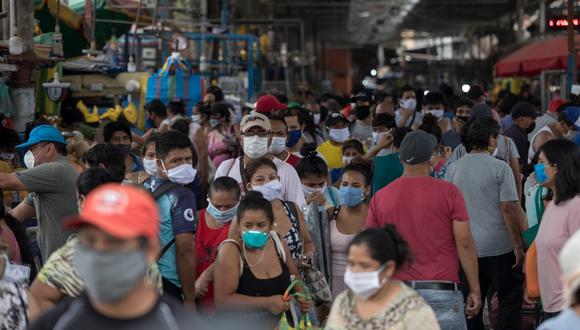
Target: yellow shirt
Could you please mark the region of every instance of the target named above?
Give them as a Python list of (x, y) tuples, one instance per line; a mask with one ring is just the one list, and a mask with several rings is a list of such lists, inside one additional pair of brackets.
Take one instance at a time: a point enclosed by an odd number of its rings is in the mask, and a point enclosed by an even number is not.
[(330, 141), (326, 141), (320, 145), (317, 149), (318, 152), (322, 154), (327, 163), (328, 167), (331, 169), (344, 168), (343, 161), (343, 145), (333, 145)]

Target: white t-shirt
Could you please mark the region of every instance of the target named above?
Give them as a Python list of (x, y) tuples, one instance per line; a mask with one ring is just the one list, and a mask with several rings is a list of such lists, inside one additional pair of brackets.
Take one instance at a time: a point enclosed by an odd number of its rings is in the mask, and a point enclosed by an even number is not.
[[(275, 157), (272, 160), (277, 168), (277, 172), (283, 187), (282, 190), (282, 199), (296, 203), (301, 210), (306, 203), (302, 188), (300, 179), (295, 169), (287, 163)], [(242, 179), (240, 173), (239, 157), (235, 159), (229, 159), (221, 163), (215, 173), (215, 178), (226, 176), (234, 178), (238, 183), (242, 184)]]

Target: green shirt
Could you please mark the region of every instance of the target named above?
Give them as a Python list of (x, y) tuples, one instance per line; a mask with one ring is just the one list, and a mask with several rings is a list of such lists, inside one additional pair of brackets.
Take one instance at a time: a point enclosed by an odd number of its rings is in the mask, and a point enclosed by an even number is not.
[(372, 185), (372, 193), (374, 194), (378, 191), (392, 182), (401, 176), (403, 172), (403, 167), (399, 159), (399, 152), (397, 152), (384, 156), (379, 156), (374, 158), (374, 175)]

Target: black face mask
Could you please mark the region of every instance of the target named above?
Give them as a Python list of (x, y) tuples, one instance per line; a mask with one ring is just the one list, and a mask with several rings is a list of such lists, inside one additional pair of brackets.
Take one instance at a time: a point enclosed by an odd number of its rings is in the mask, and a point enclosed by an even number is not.
[(535, 120), (526, 130), (525, 128), (525, 133), (528, 134), (529, 134), (534, 131), (534, 130), (536, 126)]
[(357, 106), (355, 110), (355, 115), (358, 120), (363, 120), (367, 118), (370, 114), (370, 107), (366, 106)]
[(457, 119), (465, 123), (466, 122), (468, 121), (470, 117), (468, 116), (456, 116)]

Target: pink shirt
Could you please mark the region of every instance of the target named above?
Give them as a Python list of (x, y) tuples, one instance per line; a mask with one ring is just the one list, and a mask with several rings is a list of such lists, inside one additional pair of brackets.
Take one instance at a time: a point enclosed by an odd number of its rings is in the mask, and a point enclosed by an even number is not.
[(379, 228), (389, 223), (395, 225), (398, 231), (409, 245), (413, 259), (412, 263), (403, 267), (395, 274), (394, 278), (407, 281), (446, 281), (459, 282), (458, 273), (458, 256), (452, 229), (453, 221), (467, 221), (469, 217), (463, 196), (458, 187), (451, 183), (430, 177), (401, 177), (377, 192), (370, 203), (366, 224), (366, 228)]
[(9, 260), (16, 264), (22, 264), (22, 260), (20, 248), (16, 239), (11, 229), (5, 226), (0, 226), (0, 235), (6, 244), (12, 248), (10, 249), (14, 251), (14, 255), (13, 258)]
[(535, 239), (537, 251), (538, 265), (538, 272), (541, 298), (544, 311), (552, 313), (562, 311), (566, 306), (566, 300), (563, 294), (563, 284), (561, 278), (562, 274), (558, 261), (558, 257), (562, 247), (567, 240), (580, 228), (580, 196), (577, 196), (572, 199), (558, 205), (550, 202), (544, 212), (536, 239)]

